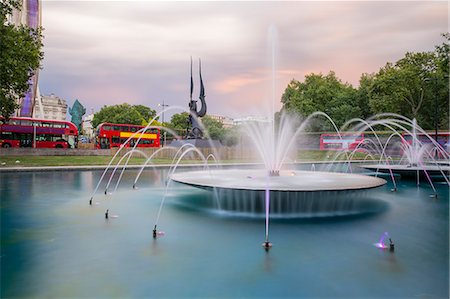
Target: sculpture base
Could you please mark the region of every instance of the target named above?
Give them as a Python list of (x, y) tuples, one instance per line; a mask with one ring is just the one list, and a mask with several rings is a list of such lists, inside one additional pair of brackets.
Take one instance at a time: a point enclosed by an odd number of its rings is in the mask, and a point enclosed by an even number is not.
[(175, 140), (171, 142), (168, 146), (176, 147), (180, 147), (185, 144), (191, 144), (198, 148), (217, 148), (222, 147), (222, 145), (219, 140), (201, 139), (185, 139), (181, 140)]

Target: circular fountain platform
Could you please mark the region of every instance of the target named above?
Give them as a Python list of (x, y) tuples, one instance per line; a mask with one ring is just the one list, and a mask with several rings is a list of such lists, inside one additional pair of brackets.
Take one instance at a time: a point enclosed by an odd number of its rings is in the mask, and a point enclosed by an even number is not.
[(387, 182), (383, 179), (364, 175), (352, 174), (303, 171), (293, 170), (281, 170), (279, 176), (268, 176), (266, 170), (244, 169), (227, 169), (223, 170), (215, 170), (193, 171), (173, 174), (171, 179), (176, 182), (207, 190), (214, 191), (216, 200), (209, 201), (197, 199), (191, 202), (204, 207), (217, 208), (222, 211), (229, 211), (254, 216), (264, 216), (266, 195), (270, 193), (270, 209), (271, 217), (308, 217), (356, 214), (379, 210), (380, 206), (368, 196), (367, 190), (381, 186)]
[(247, 190), (258, 190), (263, 191), (267, 189), (271, 191), (288, 191), (292, 192), (311, 191), (335, 191), (368, 189), (380, 186), (386, 183), (384, 179), (363, 175), (355, 174), (303, 171), (292, 171), (288, 170), (280, 171), (280, 176), (273, 176), (267, 177), (267, 170), (243, 169), (227, 169), (225, 170), (216, 170), (194, 171), (179, 173), (172, 175), (171, 179), (177, 182), (205, 189), (217, 188)]
[(445, 175), (449, 178), (450, 170), (450, 166), (444, 164), (440, 165), (433, 165), (427, 164), (418, 166), (410, 165), (396, 165), (377, 164), (373, 165), (360, 165), (360, 167), (373, 171), (376, 171), (384, 173), (391, 173), (398, 174), (402, 176), (411, 177), (415, 177), (418, 173), (422, 176), (426, 173), (431, 176), (435, 176), (439, 177)]

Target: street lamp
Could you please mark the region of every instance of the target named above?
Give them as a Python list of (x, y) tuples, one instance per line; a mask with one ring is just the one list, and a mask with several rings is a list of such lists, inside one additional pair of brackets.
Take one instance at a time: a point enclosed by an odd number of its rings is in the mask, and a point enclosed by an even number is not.
[(162, 104), (158, 104), (158, 107), (162, 107), (162, 124), (164, 124), (164, 111), (165, 107), (169, 107), (169, 105), (164, 103), (164, 99)]

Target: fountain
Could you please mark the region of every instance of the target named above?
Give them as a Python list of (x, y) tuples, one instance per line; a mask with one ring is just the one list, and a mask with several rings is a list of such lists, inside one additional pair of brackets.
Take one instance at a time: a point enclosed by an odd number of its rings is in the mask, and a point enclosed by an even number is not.
[[(358, 174), (317, 171), (314, 164), (309, 172), (286, 168), (286, 162), (292, 161), (291, 154), (296, 152), (295, 145), (298, 137), (305, 129), (313, 118), (322, 117), (329, 121), (340, 136), (340, 132), (329, 116), (322, 112), (313, 113), (301, 123), (295, 115), (282, 114), (276, 130), (274, 114), (276, 82), (275, 52), (276, 30), (272, 25), (269, 34), (269, 41), (272, 52), (271, 63), (272, 87), (271, 108), (268, 113), (269, 122), (258, 122), (246, 124), (244, 128), (247, 135), (254, 145), (265, 167), (254, 169), (247, 168), (231, 169), (209, 168), (207, 162), (211, 157), (217, 163), (215, 155), (204, 156), (196, 146), (188, 143), (178, 148), (173, 160), (153, 230), (154, 239), (159, 235), (157, 227), (164, 203), (172, 181), (213, 192), (212, 200), (200, 200), (193, 204), (199, 207), (215, 210), (224, 215), (231, 215), (245, 217), (260, 217), (265, 219), (265, 240), (262, 246), (267, 250), (273, 246), (269, 241), (269, 218), (304, 218), (338, 216), (378, 212), (381, 206), (367, 194), (367, 190), (379, 187), (386, 183), (385, 179)], [(185, 172), (176, 172), (179, 163), (188, 153), (196, 153), (206, 165), (205, 169)], [(115, 191), (131, 156), (135, 153), (148, 157), (136, 149), (137, 141), (132, 150), (125, 154), (114, 168), (105, 189), (105, 195), (121, 161), (127, 158), (116, 184)], [(164, 147), (152, 154), (141, 168), (133, 183), (133, 189), (136, 189), (136, 184), (144, 168), (158, 151), (174, 149), (169, 147)], [(92, 199), (111, 164), (110, 163), (101, 178), (90, 200), (92, 205)], [(143, 133), (149, 126), (140, 132), (135, 132), (136, 137)], [(196, 111), (191, 111), (191, 117), (196, 119)], [(197, 122), (203, 131), (202, 123)]]
[[(428, 201), (422, 199), (427, 187), (419, 189), (411, 182), (405, 182), (404, 192), (390, 193), (380, 186), (386, 183), (384, 179), (351, 173), (334, 173), (324, 170), (321, 164), (312, 164), (309, 171), (299, 170), (299, 165), (287, 166), (297, 138), (312, 117), (329, 117), (318, 111), (297, 127), (294, 120), (284, 116), (276, 133), (273, 119), (269, 125), (250, 125), (246, 128), (254, 142), (264, 166), (260, 168), (220, 169), (208, 166), (208, 161), (216, 160), (217, 155), (204, 155), (194, 145), (184, 145), (179, 148), (163, 147), (149, 156), (133, 148), (120, 159), (125, 165), (114, 167), (105, 189), (106, 221), (98, 221), (103, 210), (93, 199), (114, 160), (125, 147), (120, 148), (103, 173), (95, 171), (22, 172), (0, 173), (2, 244), (0, 275), (3, 297), (146, 297), (150, 294), (156, 298), (215, 297), (264, 297), (305, 298), (316, 297), (331, 298), (351, 296), (363, 298), (375, 295), (382, 297), (400, 296), (409, 298), (421, 296), (448, 298), (448, 244), (449, 234), (448, 201)], [(166, 242), (157, 242), (157, 238), (164, 235), (153, 223), (151, 211), (158, 210), (157, 223), (166, 199), (201, 208), (207, 208), (208, 214), (175, 205), (165, 211), (167, 230), (175, 231)], [(269, 217), (284, 220), (271, 222), (271, 229), (275, 231), (280, 254), (273, 255), (255, 251), (252, 245), (259, 242), (261, 227), (253, 221), (245, 221), (250, 217), (263, 217), (265, 221), (265, 237), (262, 247), (267, 252), (274, 246), (269, 240)], [(394, 244), (386, 231), (374, 245), (382, 250), (373, 250), (373, 235), (388, 229), (394, 235), (405, 237), (397, 240), (405, 250), (398, 262), (393, 254), (384, 254), (387, 249), (394, 250)], [(352, 217), (351, 221), (328, 217), (376, 212), (383, 206), (378, 198), (396, 199), (390, 202), (390, 210), (380, 217)], [(190, 153), (197, 154), (204, 163), (198, 167), (204, 170), (179, 172), (179, 162)], [(161, 151), (176, 151), (171, 166), (145, 169)], [(123, 175), (132, 154), (140, 154), (147, 158), (134, 177)], [(382, 161), (392, 163), (392, 158), (386, 156), (386, 145), (375, 143)], [(442, 198), (448, 198), (449, 188), (439, 185), (435, 187)], [(112, 191), (107, 192), (118, 170), (120, 174)], [(147, 176), (147, 185), (141, 180), (142, 188), (137, 191), (138, 180)], [(286, 218), (306, 218), (315, 220), (287, 221)], [(134, 191), (119, 185), (120, 181), (133, 187)], [(110, 211), (120, 211), (120, 220), (114, 215)], [(346, 171), (351, 172), (350, 164), (345, 163)], [(89, 206), (83, 201), (91, 195)], [(343, 153), (350, 158), (353, 153)]]
[(294, 147), (297, 137), (304, 129), (310, 119), (319, 116), (324, 116), (330, 120), (338, 133), (340, 132), (329, 117), (321, 112), (314, 113), (309, 117), (298, 127), (298, 120), (283, 113), (277, 130), (275, 130), (274, 108), (275, 96), (275, 49), (276, 29), (272, 26), (269, 33), (272, 49), (272, 108), (269, 114), (270, 121), (266, 123), (257, 122), (248, 124), (244, 127), (247, 135), (252, 141), (264, 165), (263, 169), (220, 169), (182, 172), (172, 174), (170, 179), (179, 183), (216, 192), (221, 203), (221, 210), (229, 213), (254, 217), (265, 217), (266, 223), (266, 237), (263, 246), (266, 250), (272, 246), (268, 239), (269, 217), (287, 218), (347, 215), (367, 212), (364, 195), (368, 189), (379, 187), (386, 183), (385, 179), (356, 174), (323, 172), (315, 171), (300, 171), (293, 169), (285, 169), (284, 165)]
[[(380, 156), (378, 164), (365, 164), (360, 167), (378, 172), (382, 172), (390, 174), (395, 185), (393, 174), (398, 174), (404, 177), (415, 177), (418, 185), (421, 177), (425, 178), (432, 187), (435, 195), (436, 191), (431, 178), (444, 179), (449, 186), (450, 184), (448, 177), (450, 172), (450, 165), (447, 165), (450, 158), (449, 154), (439, 143), (417, 124), (415, 119), (411, 120), (403, 116), (390, 113), (378, 114), (367, 121), (356, 119), (348, 121), (345, 126), (348, 126), (353, 123), (358, 123), (351, 129), (360, 133), (370, 129), (377, 141), (372, 143), (376, 146), (367, 148), (372, 154)], [(387, 148), (394, 139), (395, 136), (397, 139), (396, 144), (399, 149), (401, 156), (397, 164), (386, 152)], [(383, 126), (392, 132), (384, 144), (380, 140), (379, 136), (374, 132), (373, 126)], [(360, 144), (354, 151), (358, 150), (366, 144)], [(435, 159), (436, 156), (442, 157), (442, 160)]]

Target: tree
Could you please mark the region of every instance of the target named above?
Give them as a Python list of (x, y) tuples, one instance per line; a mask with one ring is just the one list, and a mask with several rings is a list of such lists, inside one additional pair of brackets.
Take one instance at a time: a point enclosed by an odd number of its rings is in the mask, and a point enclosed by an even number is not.
[(38, 69), (43, 56), (42, 47), (42, 28), (34, 29), (23, 25), (17, 26), (7, 23), (7, 16), (11, 14), (14, 8), (20, 9), (19, 1), (15, 0), (9, 1), (0, 1), (0, 21), (1, 23), (0, 32), (1, 39), (0, 46), (0, 115), (8, 119), (18, 107), (17, 100), (23, 97), (29, 88), (28, 80), (34, 75), (34, 70)]
[(441, 45), (435, 46), (436, 62), (436, 67), (437, 65), (435, 76), (433, 80), (438, 91), (438, 93), (436, 94), (439, 105), (439, 110), (437, 116), (439, 120), (439, 129), (449, 130), (449, 124), (450, 118), (449, 111), (450, 105), (449, 98), (449, 72), (450, 42), (450, 33), (445, 33), (441, 35), (445, 40)]
[(373, 83), (375, 74), (371, 74), (363, 73), (360, 78), (359, 83), (359, 87), (357, 91), (356, 100), (356, 102), (358, 106), (361, 111), (361, 117), (362, 119), (366, 119), (370, 117), (372, 113), (369, 104), (369, 96)]
[[(301, 82), (294, 80), (290, 82), (282, 97), (283, 109), (289, 113), (295, 112), (306, 117), (317, 111), (321, 111), (327, 114), (336, 122), (337, 126), (341, 125), (347, 120), (354, 117), (360, 117), (362, 113), (358, 106), (354, 104), (357, 100), (357, 94), (355, 89), (348, 83), (342, 83), (332, 71), (325, 76), (321, 74), (310, 74), (305, 77), (305, 81)], [(327, 122), (322, 121), (311, 124), (314, 130), (326, 130), (331, 129), (331, 125)]]
[[(394, 63), (387, 63), (374, 77), (369, 94), (369, 105), (373, 113), (390, 112), (401, 114), (409, 118), (416, 118), (419, 124), (425, 129), (429, 129), (433, 128), (435, 119), (448, 118), (448, 85), (446, 85), (445, 72), (448, 77), (448, 69), (442, 69), (446, 62), (448, 67), (448, 57), (441, 56), (436, 52), (427, 52), (413, 53), (409, 52), (401, 59)], [(435, 112), (438, 107), (438, 116)], [(440, 101), (436, 100), (440, 97)]]
[(156, 116), (156, 111), (146, 106), (142, 105), (134, 105), (133, 108), (139, 112), (142, 117), (147, 123)]
[(225, 131), (222, 140), (221, 138), (221, 143), (226, 146), (230, 146), (229, 147), (237, 145), (239, 141), (241, 132), (240, 132), (239, 128), (235, 127), (228, 128), (224, 128)]
[[(133, 106), (125, 103), (119, 105), (109, 106), (105, 106), (98, 112), (94, 114), (94, 117), (92, 122), (94, 127), (96, 127), (101, 123), (107, 122), (112, 123), (122, 124), (126, 124), (143, 125), (144, 123), (148, 123), (148, 114), (144, 115), (147, 119), (142, 115), (140, 114), (139, 109), (145, 113), (153, 110), (147, 107), (141, 105)], [(149, 109), (143, 109), (142, 107), (147, 108)]]
[(185, 132), (188, 127), (189, 123), (189, 113), (187, 112), (181, 112), (183, 113), (174, 114), (171, 118), (171, 120), (169, 126), (170, 127), (173, 129), (180, 131), (184, 130)]
[(206, 116), (202, 117), (202, 122), (206, 130), (204, 133), (205, 133), (206, 137), (216, 140), (223, 140), (225, 136), (225, 130), (222, 123), (206, 115)]

